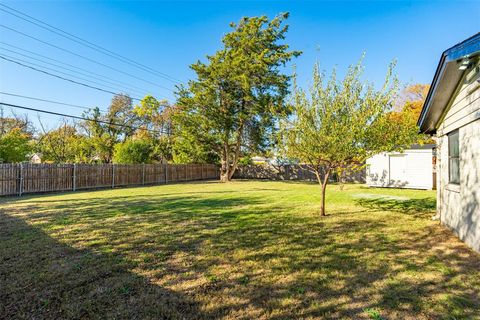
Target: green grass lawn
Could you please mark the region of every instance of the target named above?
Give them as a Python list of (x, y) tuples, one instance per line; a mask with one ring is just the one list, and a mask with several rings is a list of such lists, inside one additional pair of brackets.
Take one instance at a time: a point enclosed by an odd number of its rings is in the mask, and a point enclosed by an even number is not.
[(58, 319), (62, 318), (169, 319), (315, 319), (480, 319), (480, 255), (469, 249), (436, 221), (430, 219), (435, 209), (435, 195), (433, 191), (373, 189), (357, 185), (346, 185), (343, 191), (337, 186), (329, 186), (327, 197), (327, 217), (319, 218), (319, 186), (314, 184), (286, 182), (237, 181), (229, 184), (210, 182), (33, 196), (0, 199), (0, 318)]

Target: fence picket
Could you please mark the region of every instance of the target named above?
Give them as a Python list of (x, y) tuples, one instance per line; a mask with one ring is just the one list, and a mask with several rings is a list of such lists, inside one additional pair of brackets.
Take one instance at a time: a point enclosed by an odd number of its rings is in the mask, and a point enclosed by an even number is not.
[(192, 164), (181, 165), (173, 164), (139, 164), (125, 165), (103, 164), (40, 164), (23, 163), (19, 164), (0, 164), (0, 196), (13, 195), (21, 195), (29, 193), (35, 193), (48, 192), (103, 188), (112, 188), (122, 186), (155, 184), (198, 180), (219, 179), (219, 171), (217, 165), (211, 164), (204, 164), (200, 165)]

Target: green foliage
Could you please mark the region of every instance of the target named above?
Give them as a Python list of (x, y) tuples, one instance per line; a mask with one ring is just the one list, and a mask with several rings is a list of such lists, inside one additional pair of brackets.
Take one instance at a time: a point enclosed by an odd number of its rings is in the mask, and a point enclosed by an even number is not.
[(136, 130), (135, 128), (140, 124), (140, 120), (138, 116), (134, 111), (134, 107), (132, 103), (132, 99), (126, 95), (117, 95), (113, 97), (107, 113), (103, 115), (98, 108), (94, 108), (85, 113), (84, 117), (96, 121), (85, 121), (82, 125), (91, 144), (95, 150), (95, 157), (99, 159), (103, 162), (111, 162), (113, 157), (114, 149), (116, 143), (124, 141), (135, 134)]
[(143, 139), (147, 139), (152, 144), (152, 159), (159, 161), (165, 160), (169, 161), (173, 160), (173, 149), (174, 137), (172, 127), (172, 115), (175, 111), (175, 107), (170, 106), (166, 101), (160, 101), (153, 97), (154, 96), (147, 95), (140, 102), (140, 104), (135, 106), (133, 112), (138, 116), (142, 128), (147, 130), (140, 130), (136, 132), (135, 137), (139, 137)]
[(207, 57), (208, 63), (199, 62), (190, 66), (196, 73), (198, 79), (190, 81), (187, 87), (180, 87), (177, 94), (180, 111), (174, 117), (178, 138), (176, 142), (176, 158), (181, 159), (187, 155), (192, 158), (200, 157), (203, 161), (213, 151), (221, 161), (221, 181), (230, 180), (238, 164), (240, 157), (249, 153), (261, 151), (269, 146), (268, 136), (279, 117), (286, 115), (288, 111), (284, 104), (284, 100), (288, 92), (290, 76), (286, 75), (281, 72), (286, 63), (301, 53), (297, 51), (290, 51), (288, 45), (280, 43), (284, 38), (289, 27), (283, 24), (289, 14), (282, 14), (269, 21), (267, 16), (244, 18), (237, 24), (231, 24), (233, 30), (225, 35), (222, 41), (223, 47), (213, 55)]
[(253, 163), (252, 158), (250, 156), (246, 156), (239, 159), (239, 164), (242, 165), (252, 165)]
[(356, 65), (350, 66), (344, 79), (339, 82), (334, 69), (328, 81), (316, 63), (313, 73), (313, 83), (308, 93), (295, 86), (292, 104), (294, 113), (290, 120), (283, 123), (280, 135), (282, 152), (288, 157), (295, 159), (308, 165), (311, 170), (316, 173), (318, 180), (322, 185), (322, 199), (321, 214), (325, 216), (324, 195), (329, 175), (333, 173), (341, 174), (344, 170), (355, 170), (361, 168), (367, 158), (380, 152), (400, 150), (415, 141), (410, 127), (399, 125), (389, 119), (395, 97), (398, 91), (398, 81), (393, 75), (393, 64), (389, 67), (385, 81), (381, 89), (376, 89), (373, 84), (367, 83), (361, 79), (363, 68), (361, 59)]
[(218, 154), (213, 151), (208, 147), (212, 145), (209, 143), (198, 143), (194, 136), (186, 134), (189, 131), (181, 130), (180, 133), (175, 136), (175, 142), (173, 146), (173, 163), (218, 163), (219, 159)]
[(87, 138), (79, 133), (76, 126), (64, 124), (58, 128), (40, 135), (39, 139), (35, 147), (36, 151), (42, 154), (42, 161), (58, 163), (90, 162), (95, 149)]
[(0, 136), (0, 163), (10, 163), (26, 161), (27, 160), (27, 156), (32, 150), (32, 146), (30, 142), (30, 136), (19, 128), (13, 128), (8, 132)]
[(130, 164), (143, 163), (147, 163), (151, 162), (152, 146), (149, 141), (142, 139), (130, 139), (126, 141), (115, 145), (114, 155), (113, 160), (115, 163)]
[(149, 139), (152, 146), (152, 150), (151, 157), (153, 161), (161, 162), (164, 161), (171, 161), (173, 158), (173, 137), (164, 135), (162, 135), (155, 139)]
[(367, 308), (369, 309), (365, 309), (365, 311), (369, 317), (370, 319), (375, 320), (381, 320), (385, 319), (383, 318), (378, 310), (373, 308)]
[(4, 117), (4, 110), (2, 106), (0, 106), (0, 136), (2, 136), (12, 131), (12, 130), (17, 129), (31, 137), (34, 133), (35, 129), (33, 125), (26, 115), (22, 117), (14, 114), (13, 117)]
[(163, 130), (164, 126), (168, 126), (168, 117), (166, 117), (165, 109), (170, 108), (166, 100), (160, 101), (150, 95), (146, 95), (140, 102), (140, 104), (134, 107), (133, 111), (137, 116), (141, 118), (141, 123), (147, 128), (152, 129)]

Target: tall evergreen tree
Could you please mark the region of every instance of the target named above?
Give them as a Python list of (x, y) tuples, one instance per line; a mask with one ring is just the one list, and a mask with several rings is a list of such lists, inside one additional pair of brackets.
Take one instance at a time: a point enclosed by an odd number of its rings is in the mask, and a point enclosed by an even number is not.
[(283, 23), (288, 17), (288, 13), (282, 13), (270, 21), (266, 16), (242, 18), (238, 24), (231, 23), (232, 30), (223, 37), (223, 48), (207, 58), (206, 64), (199, 61), (191, 66), (198, 78), (189, 82), (187, 87), (181, 87), (178, 92), (178, 104), (181, 110), (176, 117), (178, 132), (177, 142), (198, 151), (200, 145), (205, 155), (213, 151), (221, 161), (221, 180), (225, 182), (231, 180), (243, 153), (261, 151), (269, 145), (268, 137), (277, 119), (288, 113), (284, 101), (288, 93), (290, 77), (282, 72), (283, 67), (294, 57), (298, 56), (302, 52), (290, 50), (288, 45), (283, 42), (289, 27)]

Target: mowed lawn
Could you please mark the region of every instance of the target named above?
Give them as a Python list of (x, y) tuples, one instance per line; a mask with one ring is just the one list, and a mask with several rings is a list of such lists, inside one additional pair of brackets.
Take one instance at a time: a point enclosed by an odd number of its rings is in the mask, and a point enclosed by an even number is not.
[(40, 195), (0, 199), (0, 318), (59, 319), (71, 318), (126, 319), (413, 319), (480, 319), (480, 255), (469, 249), (436, 221), (431, 220), (435, 206), (434, 191), (371, 189), (361, 185), (329, 186), (327, 197), (327, 217), (319, 217), (319, 185), (305, 183), (248, 181), (237, 181), (227, 184), (208, 182), (72, 193)]

